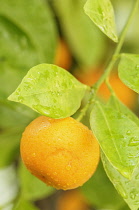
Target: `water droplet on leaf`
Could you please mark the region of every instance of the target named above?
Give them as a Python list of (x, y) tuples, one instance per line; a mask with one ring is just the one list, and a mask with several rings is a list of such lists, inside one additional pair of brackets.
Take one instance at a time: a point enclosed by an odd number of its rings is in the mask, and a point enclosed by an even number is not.
[(131, 146), (138, 146), (139, 144), (139, 140), (134, 137), (133, 136), (130, 140), (128, 145)]
[(133, 190), (130, 194), (130, 197), (133, 201), (136, 197), (136, 192), (134, 191)]
[(131, 131), (129, 130), (125, 133), (128, 135), (132, 134), (131, 133)]
[(22, 103), (24, 101), (24, 97), (22, 97), (21, 94), (18, 98), (18, 101)]

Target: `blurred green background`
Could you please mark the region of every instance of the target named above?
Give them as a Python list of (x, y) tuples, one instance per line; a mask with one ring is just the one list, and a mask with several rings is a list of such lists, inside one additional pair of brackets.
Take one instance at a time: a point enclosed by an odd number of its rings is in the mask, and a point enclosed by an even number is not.
[[(38, 114), (25, 106), (13, 102), (9, 102), (7, 98), (15, 89), (30, 68), (40, 63), (53, 63), (66, 69), (79, 78), (82, 77), (82, 82), (88, 84), (86, 74), (91, 71), (91, 75), (102, 70), (109, 60), (116, 45), (104, 35), (91, 21), (84, 13), (83, 8), (86, 0), (19, 0), (0, 0), (0, 210), (35, 210), (39, 209), (46, 210), (128, 210), (128, 207), (108, 179), (101, 163), (100, 164), (94, 176), (82, 187), (78, 189), (65, 192), (56, 190), (47, 186), (29, 173), (23, 165), (20, 159), (20, 155), (19, 146), (22, 133), (25, 128)], [(139, 29), (138, 24), (139, 14), (137, 14), (128, 32), (122, 51), (129, 53), (139, 53)], [(132, 7), (133, 0), (126, 1), (112, 0), (115, 13), (118, 34), (120, 34)], [(133, 97), (127, 93), (128, 100), (131, 100), (135, 106), (130, 108), (136, 112), (138, 96)], [(88, 125), (88, 114), (83, 120), (84, 124)], [(92, 84), (96, 81), (92, 80)]]

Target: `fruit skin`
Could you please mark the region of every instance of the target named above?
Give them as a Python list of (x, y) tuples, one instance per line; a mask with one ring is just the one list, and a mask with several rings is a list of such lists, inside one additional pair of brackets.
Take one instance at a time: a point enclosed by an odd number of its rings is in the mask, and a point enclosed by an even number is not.
[(56, 48), (56, 53), (54, 63), (56, 65), (67, 70), (69, 70), (69, 69), (71, 66), (72, 61), (71, 54), (67, 45), (65, 41), (61, 39), (60, 39), (58, 43), (57, 50)]
[(99, 149), (99, 145), (97, 141), (90, 130), (85, 126), (81, 123), (70, 117), (62, 119), (54, 119), (44, 116), (40, 116), (30, 123), (26, 128), (22, 136), (20, 148), (21, 153), (21, 157), (28, 170), (34, 175), (47, 184), (59, 189), (67, 190), (76, 188), (86, 182), (92, 175), (95, 171), (99, 161), (100, 152)]
[(63, 191), (59, 197), (57, 202), (56, 205), (56, 210), (89, 210), (87, 203), (87, 202), (79, 189), (75, 189), (73, 190)]
[[(134, 109), (137, 103), (137, 94), (125, 85), (122, 82), (119, 78), (117, 72), (115, 71), (113, 72), (112, 72), (110, 76), (109, 81), (115, 93), (120, 100), (127, 106), (132, 109)], [(81, 73), (78, 71), (76, 71), (74, 76), (81, 82), (86, 85), (90, 86), (96, 83), (97, 81), (103, 73), (103, 71), (100, 67), (100, 69), (93, 69), (85, 73)], [(110, 96), (110, 92), (106, 84), (104, 83), (103, 83), (100, 88), (98, 93), (101, 98), (105, 100), (108, 100)]]

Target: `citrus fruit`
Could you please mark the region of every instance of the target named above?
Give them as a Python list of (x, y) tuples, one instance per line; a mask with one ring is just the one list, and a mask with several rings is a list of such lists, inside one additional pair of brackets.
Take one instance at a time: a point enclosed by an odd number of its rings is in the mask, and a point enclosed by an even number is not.
[(59, 197), (57, 203), (56, 202), (57, 210), (88, 210), (88, 207), (87, 202), (79, 189), (75, 189), (73, 190), (63, 191)]
[[(123, 84), (121, 80), (119, 79), (118, 74), (115, 70), (114, 72), (112, 72), (110, 76), (109, 81), (115, 93), (120, 100), (127, 106), (132, 109), (134, 108), (137, 103), (137, 94), (129, 88), (124, 84)], [(79, 71), (75, 72), (75, 77), (81, 82), (86, 85), (91, 86), (97, 82), (97, 81), (103, 73), (103, 70), (101, 69), (93, 69), (89, 71), (84, 73), (81, 72), (81, 74)], [(109, 99), (110, 95), (111, 95), (109, 90), (106, 84), (104, 83), (103, 83), (100, 88), (98, 94), (102, 99), (107, 100)]]
[(26, 128), (22, 136), (20, 149), (21, 151), (21, 157), (28, 170), (34, 175), (47, 184), (54, 187), (58, 189), (64, 189), (64, 190), (76, 188), (86, 182), (92, 175), (95, 171), (99, 161), (99, 145), (92, 132), (85, 126), (81, 123), (70, 117), (62, 119), (54, 119), (44, 116), (40, 116), (30, 123)]
[(54, 64), (67, 70), (70, 68), (72, 61), (71, 54), (69, 49), (65, 41), (61, 39), (60, 41), (59, 39), (58, 45), (56, 50), (55, 61), (54, 59)]

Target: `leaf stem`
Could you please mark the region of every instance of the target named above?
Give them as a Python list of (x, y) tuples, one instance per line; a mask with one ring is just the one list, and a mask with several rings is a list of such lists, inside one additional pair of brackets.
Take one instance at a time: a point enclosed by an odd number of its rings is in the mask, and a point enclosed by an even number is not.
[(78, 116), (77, 120), (80, 121), (86, 113), (87, 109), (89, 108), (90, 104), (92, 104), (95, 99), (98, 90), (101, 85), (108, 77), (111, 71), (112, 70), (117, 59), (118, 57), (119, 59), (119, 54), (123, 45), (126, 34), (133, 18), (139, 5), (139, 0), (136, 0), (134, 5), (129, 16), (125, 25), (123, 29), (119, 38), (119, 41), (110, 61), (104, 73), (100, 78), (95, 84), (96, 85), (91, 86), (90, 91), (90, 97), (87, 103), (83, 108), (81, 111), (80, 115)]

